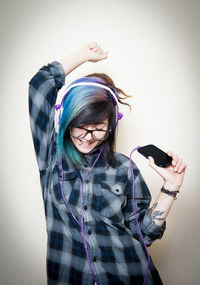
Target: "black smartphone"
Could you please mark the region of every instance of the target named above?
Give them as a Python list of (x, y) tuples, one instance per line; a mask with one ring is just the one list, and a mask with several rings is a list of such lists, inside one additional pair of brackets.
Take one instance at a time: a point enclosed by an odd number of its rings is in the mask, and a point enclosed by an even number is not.
[(172, 161), (172, 157), (168, 156), (169, 155), (154, 145), (153, 144), (149, 144), (149, 145), (144, 146), (137, 149), (139, 153), (148, 158), (148, 156), (152, 156), (156, 165), (162, 167), (166, 167), (170, 165), (171, 165)]

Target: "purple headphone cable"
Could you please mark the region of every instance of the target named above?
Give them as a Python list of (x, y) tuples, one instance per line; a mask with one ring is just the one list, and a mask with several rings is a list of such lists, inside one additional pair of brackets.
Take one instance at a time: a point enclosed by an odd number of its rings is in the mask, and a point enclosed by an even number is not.
[[(84, 230), (83, 221), (83, 210), (82, 206), (83, 198), (83, 187), (87, 177), (88, 177), (99, 158), (104, 148), (104, 146), (103, 146), (100, 151), (95, 161), (87, 174), (84, 178), (81, 187), (81, 225), (74, 215), (67, 202), (64, 196), (63, 191), (63, 174), (62, 159), (62, 155), (61, 158), (62, 178), (61, 191), (62, 197), (64, 201), (64, 202), (71, 213), (73, 217), (77, 223), (81, 228), (82, 234), (84, 241), (85, 248), (89, 265), (92, 275), (97, 285), (98, 285), (96, 278), (91, 265), (88, 251), (86, 239)], [(134, 174), (132, 166), (131, 157), (133, 152), (139, 148), (141, 147), (139, 146), (138, 146), (132, 150), (130, 156), (129, 160), (130, 164), (131, 173), (133, 182), (133, 206), (136, 222), (138, 229), (147, 252), (148, 258), (148, 263), (147, 268), (145, 274), (143, 285), (145, 285), (148, 273), (150, 261), (150, 256), (145, 242), (140, 228), (137, 216), (136, 211), (134, 200), (135, 188), (135, 181)]]
[(132, 150), (130, 156), (129, 160), (130, 164), (131, 173), (133, 182), (133, 206), (136, 222), (137, 226), (143, 242), (148, 256), (148, 263), (147, 268), (145, 274), (143, 285), (147, 284), (146, 283), (147, 275), (149, 270), (150, 258), (149, 252), (148, 250), (142, 234), (139, 224), (136, 212), (135, 204), (134, 200), (135, 194), (134, 196), (135, 192), (135, 179), (133, 170), (132, 166), (131, 157), (133, 152), (139, 148), (141, 147), (139, 146), (138, 146)]

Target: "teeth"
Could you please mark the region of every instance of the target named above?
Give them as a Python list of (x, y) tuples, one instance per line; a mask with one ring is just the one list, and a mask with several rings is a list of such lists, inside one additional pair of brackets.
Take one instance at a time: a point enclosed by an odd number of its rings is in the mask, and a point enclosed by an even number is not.
[(89, 143), (81, 142), (81, 145), (86, 146), (88, 146), (92, 143)]

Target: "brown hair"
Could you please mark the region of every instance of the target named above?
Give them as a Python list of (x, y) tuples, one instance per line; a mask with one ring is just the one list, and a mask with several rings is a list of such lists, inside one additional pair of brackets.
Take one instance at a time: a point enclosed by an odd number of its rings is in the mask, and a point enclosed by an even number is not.
[[(129, 106), (129, 107), (131, 111), (131, 106), (127, 103), (122, 101), (128, 98), (132, 97), (132, 96), (127, 94), (121, 89), (117, 87), (116, 86), (114, 82), (107, 74), (103, 73), (92, 73), (88, 75), (85, 76), (88, 77), (94, 77), (101, 78), (108, 87), (109, 87), (114, 91), (116, 90), (118, 94), (118, 101), (122, 104)], [(121, 93), (124, 96), (120, 96)]]

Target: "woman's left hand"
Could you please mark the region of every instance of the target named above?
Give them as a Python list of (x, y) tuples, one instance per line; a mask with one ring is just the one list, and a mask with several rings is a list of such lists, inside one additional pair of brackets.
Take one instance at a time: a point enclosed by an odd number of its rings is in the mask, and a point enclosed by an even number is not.
[(153, 157), (149, 156), (149, 158), (148, 156), (150, 168), (151, 167), (162, 177), (164, 181), (164, 185), (167, 190), (174, 191), (179, 190), (183, 182), (184, 174), (185, 176), (186, 165), (183, 161), (178, 155), (173, 153), (170, 151), (168, 151), (167, 154), (173, 158), (172, 163), (173, 164), (167, 167), (160, 167), (155, 164), (154, 161)]

